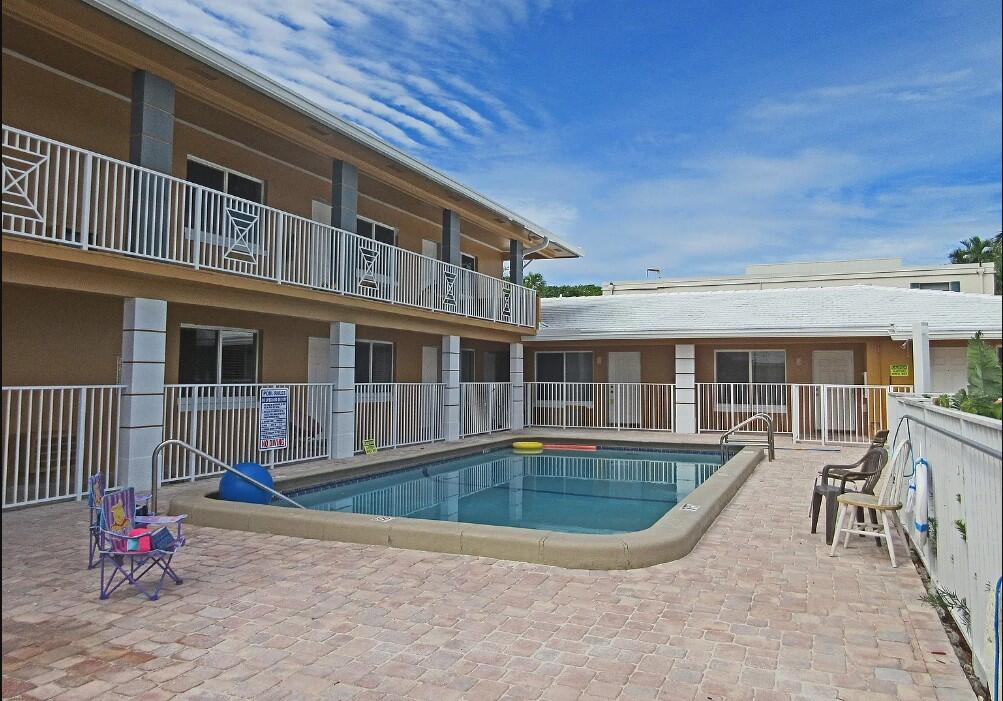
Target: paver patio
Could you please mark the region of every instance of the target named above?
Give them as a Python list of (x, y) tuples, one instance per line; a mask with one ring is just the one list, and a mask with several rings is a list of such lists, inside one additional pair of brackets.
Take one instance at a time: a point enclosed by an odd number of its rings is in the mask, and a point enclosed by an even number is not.
[(807, 508), (813, 475), (824, 462), (848, 462), (862, 451), (780, 450), (774, 463), (762, 463), (694, 550), (682, 560), (642, 570), (608, 572), (576, 571), (504, 561), (191, 527), (188, 545), (175, 562), (185, 581), (151, 604), (123, 588), (105, 603), (97, 599), (97, 574), (86, 570), (86, 508), (75, 502), (3, 514), (3, 697), (30, 699), (225, 699), (518, 699), (966, 699), (975, 698), (935, 613), (918, 599), (924, 589), (900, 542), (901, 567), (892, 570), (886, 552), (859, 538), (837, 558), (829, 558), (822, 534), (809, 534)]

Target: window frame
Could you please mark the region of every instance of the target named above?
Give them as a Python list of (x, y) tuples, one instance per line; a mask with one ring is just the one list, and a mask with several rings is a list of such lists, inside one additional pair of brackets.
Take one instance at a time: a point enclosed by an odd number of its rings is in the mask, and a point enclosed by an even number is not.
[[(372, 382), (373, 366), (373, 359), (372, 348), (370, 348), (368, 374), (369, 381), (362, 383), (357, 382), (353, 384), (363, 384), (367, 385), (378, 384), (393, 384), (394, 382), (396, 367), (396, 351), (395, 342), (376, 339), (357, 338), (355, 342), (357, 346), (364, 343), (371, 346), (378, 345), (383, 345), (390, 346), (391, 351), (390, 360), (390, 374), (391, 380), (388, 382)], [(356, 352), (356, 361), (358, 355)]]
[[(534, 405), (539, 407), (556, 408), (564, 406), (577, 406), (591, 408), (594, 404), (594, 398), (591, 390), (595, 383), (595, 351), (588, 349), (568, 349), (564, 350), (540, 350), (534, 351), (534, 381), (538, 394), (534, 399)], [(591, 372), (593, 379), (588, 381), (567, 382), (567, 355), (572, 353), (587, 354), (591, 357)], [(540, 382), (552, 384), (568, 385), (566, 384), (584, 385), (581, 399), (575, 400), (560, 399), (546, 400), (539, 398)], [(540, 354), (560, 354), (562, 358), (562, 381), (539, 380), (537, 375), (539, 367), (539, 358)]]
[[(186, 167), (185, 182), (194, 187), (204, 188), (218, 192), (227, 197), (233, 197), (253, 204), (263, 208), (266, 207), (266, 181), (262, 179), (188, 153), (186, 157)], [(191, 161), (219, 171), (223, 174), (223, 187), (221, 191), (187, 180), (187, 164)], [(258, 183), (261, 187), (261, 201), (246, 200), (227, 192), (230, 174)], [(208, 231), (203, 227), (201, 231), (196, 232), (193, 226), (189, 224), (186, 213), (184, 225), (184, 235), (187, 240), (199, 240), (203, 243), (220, 246), (226, 246), (230, 244), (230, 237)], [(264, 253), (262, 242), (260, 240), (248, 245), (254, 256)]]
[[(779, 397), (782, 403), (775, 404), (721, 401), (720, 385), (754, 386), (759, 385), (787, 385), (787, 349), (781, 348), (714, 348), (714, 381), (715, 391), (713, 397), (715, 410), (728, 411), (751, 411), (754, 407), (758, 411), (763, 411), (767, 413), (786, 413), (788, 408), (786, 393), (781, 392)], [(762, 353), (776, 352), (784, 355), (784, 378), (782, 382), (757, 382), (753, 380), (753, 366), (752, 355), (757, 352)], [(747, 353), (749, 382), (734, 382), (720, 381), (718, 377), (718, 363), (717, 359), (719, 353)]]
[[(258, 388), (262, 384), (260, 374), (261, 370), (262, 334), (261, 329), (253, 329), (203, 324), (179, 323), (178, 385), (185, 387), (194, 387), (211, 388), (208, 392), (199, 392), (191, 396), (178, 398), (177, 407), (180, 412), (190, 412), (198, 408), (201, 400), (210, 400), (212, 410), (227, 410), (254, 408), (258, 401)], [(181, 383), (180, 333), (182, 329), (210, 330), (217, 332), (216, 351), (216, 383)], [(222, 367), (222, 334), (226, 331), (254, 334), (255, 342), (254, 365), (254, 382), (223, 383), (221, 379)], [(223, 392), (226, 387), (237, 387), (254, 391), (224, 397)]]
[[(460, 257), (460, 267), (470, 272), (479, 273), (479, 259), (477, 255), (461, 252)], [(466, 258), (473, 262), (473, 268), (468, 268), (462, 264)]]
[[(367, 217), (357, 214), (356, 219), (372, 224), (374, 227), (373, 236), (367, 236), (356, 232), (356, 235), (380, 244), (398, 247), (399, 235), (399, 228), (395, 226)], [(393, 231), (393, 243), (389, 244), (379, 241), (375, 238), (375, 226), (379, 226)]]
[[(261, 384), (260, 376), (261, 364), (261, 329), (252, 329), (204, 324), (182, 323), (179, 326), (179, 341), (178, 374), (179, 384), (239, 385), (254, 385)], [(216, 351), (216, 383), (180, 383), (181, 374), (180, 333), (181, 329), (209, 330), (217, 332)], [(222, 332), (249, 333), (254, 335), (254, 380), (250, 382), (222, 382)]]
[(914, 282), (910, 282), (910, 289), (938, 291), (960, 292), (960, 280), (940, 280), (942, 281)]
[(464, 357), (471, 357), (471, 372), (474, 378), (465, 382), (468, 383), (473, 383), (477, 382), (477, 352), (475, 348), (465, 347), (461, 347), (460, 352), (460, 372), (461, 376), (460, 381), (462, 385), (465, 381), (462, 379), (463, 361)]

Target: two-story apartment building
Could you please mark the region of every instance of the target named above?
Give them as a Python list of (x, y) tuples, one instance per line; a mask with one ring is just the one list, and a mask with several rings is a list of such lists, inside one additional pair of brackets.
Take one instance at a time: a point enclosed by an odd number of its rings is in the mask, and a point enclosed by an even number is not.
[[(111, 0), (12, 0), (3, 6), (3, 386), (9, 388), (94, 385), (109, 388), (63, 396), (47, 392), (5, 392), (5, 402), (22, 426), (70, 420), (84, 405), (109, 434), (118, 430), (118, 461), (141, 486), (152, 449), (163, 435), (190, 440), (228, 459), (253, 437), (248, 413), (262, 383), (290, 385), (293, 443), (279, 459), (351, 455), (364, 436), (383, 446), (459, 434), (460, 383), (521, 380), (521, 338), (536, 331), (537, 301), (534, 292), (520, 285), (524, 258), (576, 257), (580, 251), (517, 214), (127, 3)], [(27, 456), (19, 449), (20, 490), (32, 465), (65, 450), (65, 462), (83, 460), (68, 428)], [(33, 487), (57, 498), (75, 477), (61, 472), (53, 477), (31, 473)], [(491, 418), (473, 417), (473, 423), (523, 416), (509, 405), (523, 395), (506, 391)], [(199, 466), (180, 463), (170, 468), (183, 477)]]

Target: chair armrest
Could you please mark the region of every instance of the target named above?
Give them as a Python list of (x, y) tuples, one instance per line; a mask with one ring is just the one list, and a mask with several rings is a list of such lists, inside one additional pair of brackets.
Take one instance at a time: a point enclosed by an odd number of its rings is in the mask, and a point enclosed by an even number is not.
[(189, 516), (186, 514), (175, 516), (162, 516), (158, 515), (142, 516), (136, 516), (135, 521), (140, 524), (169, 525), (182, 522), (184, 520)]
[(839, 476), (840, 484), (840, 490), (841, 492), (845, 491), (847, 482), (854, 482), (866, 479), (875, 473), (871, 471), (853, 471), (847, 472)]

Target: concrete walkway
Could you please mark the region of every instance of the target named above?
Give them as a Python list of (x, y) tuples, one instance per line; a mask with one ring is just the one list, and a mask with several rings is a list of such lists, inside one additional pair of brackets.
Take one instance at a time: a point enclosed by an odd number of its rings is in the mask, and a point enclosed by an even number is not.
[(808, 533), (807, 505), (815, 470), (826, 462), (849, 462), (861, 449), (819, 451), (782, 449), (774, 463), (762, 463), (693, 552), (681, 560), (644, 570), (610, 572), (574, 571), (538, 565), (192, 527), (176, 566), (186, 581), (151, 604), (123, 588), (104, 603), (97, 599), (97, 573), (86, 571), (86, 508), (75, 502), (3, 514), (3, 697), (30, 699), (230, 699), (519, 699), (970, 699), (974, 696), (934, 611), (918, 601), (923, 586), (900, 543), (901, 567), (892, 570), (886, 552), (858, 538), (836, 558), (830, 558), (822, 536)]

